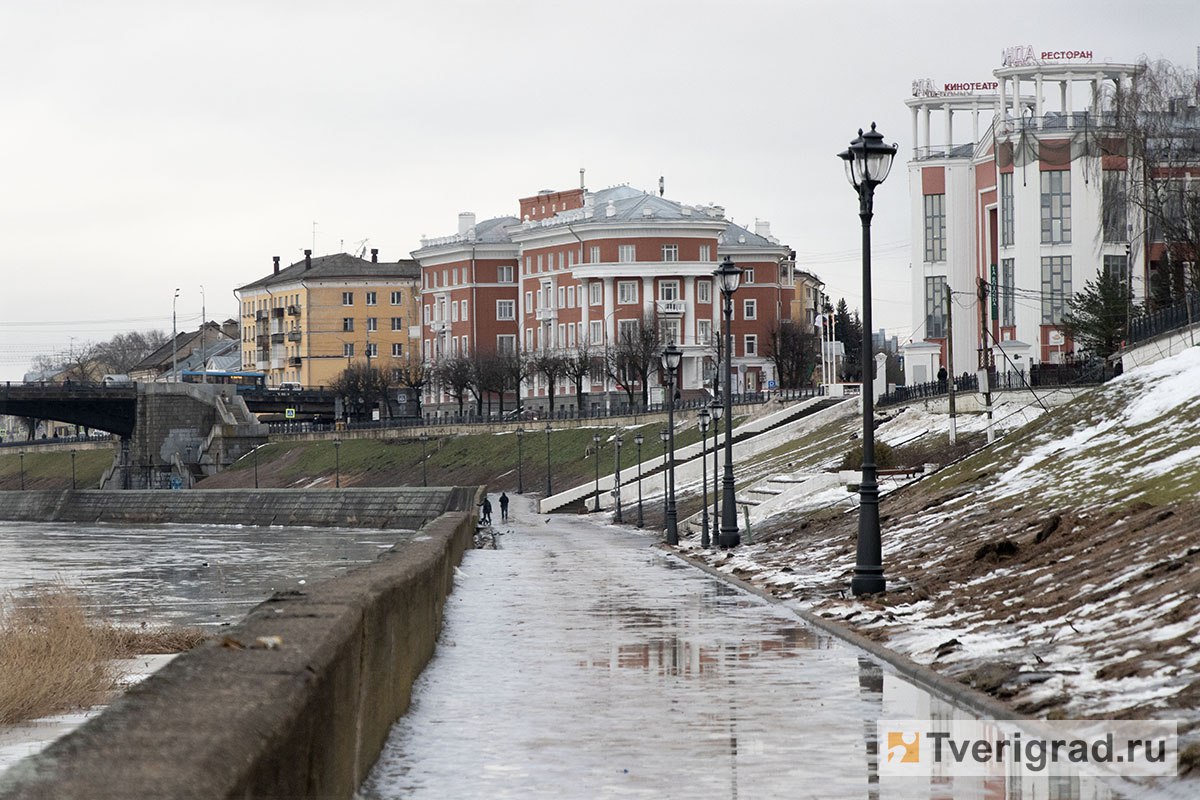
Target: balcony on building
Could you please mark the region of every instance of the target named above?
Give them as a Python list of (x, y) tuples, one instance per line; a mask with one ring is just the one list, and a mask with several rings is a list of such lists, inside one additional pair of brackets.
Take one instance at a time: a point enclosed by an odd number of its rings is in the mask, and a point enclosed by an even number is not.
[(288, 359), (288, 366), (293, 367), (297, 367), (301, 366), (301, 362), (302, 360), (300, 356), (293, 356)]
[(270, 336), (265, 333), (261, 333), (256, 336), (256, 343), (259, 348), (265, 348), (269, 345), (270, 341)]
[(298, 305), (290, 305), (286, 307), (288, 316), (299, 316), (300, 312)]
[(553, 307), (544, 307), (536, 309), (536, 320), (541, 321), (553, 320), (557, 319), (557, 308)]
[(268, 311), (259, 309), (255, 313), (255, 320), (264, 320), (268, 319)]
[(302, 332), (297, 330), (287, 332), (287, 337), (288, 341), (293, 342), (301, 342), (302, 338)]
[(449, 331), (451, 323), (447, 320), (434, 320), (429, 323), (430, 331), (439, 332)]
[(284, 313), (284, 308), (281, 307), (271, 308), (271, 316), (275, 318), (279, 318), (283, 317)]
[(285, 340), (285, 334), (281, 332), (279, 333), (272, 333), (270, 338), (272, 344), (282, 344)]
[(685, 313), (686, 307), (685, 301), (681, 300), (656, 300), (656, 306), (657, 310), (660, 315), (673, 316), (681, 316)]

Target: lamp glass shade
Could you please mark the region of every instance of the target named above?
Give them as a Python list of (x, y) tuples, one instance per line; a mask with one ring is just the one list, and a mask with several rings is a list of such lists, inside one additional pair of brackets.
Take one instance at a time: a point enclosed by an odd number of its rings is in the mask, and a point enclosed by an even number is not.
[(672, 373), (677, 370), (682, 360), (683, 352), (672, 342), (662, 353), (662, 363), (665, 370)]
[(858, 137), (851, 142), (847, 150), (838, 155), (843, 159), (848, 181), (857, 189), (866, 184), (875, 185), (882, 183), (890, 172), (897, 149), (896, 145), (889, 145), (885, 143), (882, 135), (876, 129), (875, 123), (872, 123), (870, 132), (864, 133), (860, 128)]
[(724, 409), (719, 400), (715, 399), (711, 403), (709, 407), (713, 420), (718, 422), (722, 418)]
[(636, 445), (641, 446), (644, 441), (644, 437), (640, 433), (635, 436), (634, 440)]
[(717, 277), (721, 291), (726, 294), (732, 294), (737, 290), (743, 272), (742, 268), (736, 266), (728, 256), (727, 256), (717, 269), (712, 273)]
[(698, 416), (700, 431), (706, 432), (709, 426), (710, 416), (707, 409), (703, 407)]
[(660, 438), (663, 442), (667, 441), (669, 437), (669, 432), (665, 428), (660, 430), (659, 434)]

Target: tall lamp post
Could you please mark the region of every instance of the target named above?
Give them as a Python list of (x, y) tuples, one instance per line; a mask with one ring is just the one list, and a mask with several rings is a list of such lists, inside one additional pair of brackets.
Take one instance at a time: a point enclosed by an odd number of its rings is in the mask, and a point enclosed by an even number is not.
[(73, 448), (70, 452), (71, 460), (71, 487), (73, 492), (76, 488), (76, 467), (75, 463), (76, 457), (76, 452)]
[(335, 450), (335, 488), (340, 488), (340, 447), (342, 443), (340, 439), (335, 439), (333, 443)]
[(19, 453), (20, 473), (20, 489), (24, 492), (25, 486), (24, 458), (25, 453), (22, 449)]
[(427, 476), (427, 447), (428, 437), (427, 433), (423, 432), (419, 436), (422, 446), (422, 462), (423, 486), (428, 487)]
[(549, 498), (552, 494), (551, 467), (551, 460), (550, 437), (552, 430), (552, 425), (548, 422), (545, 427), (546, 439), (546, 497)]
[(702, 474), (702, 509), (701, 516), (702, 524), (701, 547), (708, 548), (710, 544), (707, 510), (708, 506), (707, 495), (707, 432), (709, 425), (710, 416), (707, 408), (702, 408), (699, 414), (699, 426), (702, 433), (702, 450), (701, 454)]
[(615, 435), (614, 446), (614, 506), (615, 510), (614, 517), (614, 522), (618, 524), (623, 524), (623, 519), (621, 501), (620, 460), (620, 453), (623, 442), (619, 432)]
[(668, 401), (668, 426), (670, 459), (668, 468), (669, 478), (669, 487), (666, 517), (666, 540), (669, 545), (678, 545), (677, 513), (675, 495), (675, 475), (674, 430), (673, 415), (675, 391), (675, 377), (684, 353), (674, 343), (670, 343), (661, 355), (662, 365), (667, 377)]
[(515, 431), (518, 447), (518, 485), (517, 490), (518, 494), (523, 494), (523, 467), (522, 444), (524, 433), (524, 429), (519, 427)]
[(735, 486), (732, 463), (732, 387), (731, 383), (732, 361), (732, 333), (731, 329), (733, 296), (739, 285), (743, 270), (735, 265), (727, 255), (714, 274), (717, 278), (724, 301), (725, 343), (726, 362), (723, 366), (724, 372), (725, 462), (722, 488), (721, 521), (718, 543), (721, 548), (732, 548), (741, 544), (737, 521)]
[(177, 346), (178, 342), (176, 309), (177, 301), (179, 297), (180, 289), (176, 287), (174, 295), (172, 306), (172, 382), (178, 382), (179, 378), (177, 364)]
[(600, 512), (599, 477), (600, 447), (601, 437), (598, 433), (594, 433), (592, 438), (594, 445), (595, 469), (595, 498), (593, 512)]
[(663, 504), (664, 520), (665, 525), (668, 497), (668, 486), (667, 482), (668, 478), (667, 459), (667, 445), (669, 434), (667, 428), (662, 428), (658, 434), (662, 443), (664, 496)]
[(645, 439), (640, 432), (635, 435), (634, 440), (637, 450), (638, 474), (638, 506), (637, 527), (643, 529), (644, 525), (642, 488), (641, 481), (642, 476), (641, 463), (641, 449)]
[(714, 397), (709, 406), (710, 413), (713, 421), (714, 438), (713, 461), (713, 513), (712, 536), (714, 543), (718, 533), (720, 516), (719, 511), (719, 491), (718, 482), (719, 478), (718, 461), (719, 448), (717, 440), (720, 428), (719, 423), (723, 416), (724, 408), (722, 402), (718, 397)]
[[(874, 453), (872, 350), (871, 335), (864, 333), (861, 353), (863, 428), (863, 453), (856, 568), (851, 587), (854, 596), (884, 592), (886, 587), (883, 569), (876, 468)], [(872, 331), (871, 256), (870, 226), (873, 215), (873, 198), (875, 187), (886, 179), (897, 151), (896, 144), (887, 145), (872, 123), (870, 132), (865, 134), (859, 129), (859, 135), (839, 157), (843, 160), (848, 180), (859, 196), (862, 231), (862, 331)]]

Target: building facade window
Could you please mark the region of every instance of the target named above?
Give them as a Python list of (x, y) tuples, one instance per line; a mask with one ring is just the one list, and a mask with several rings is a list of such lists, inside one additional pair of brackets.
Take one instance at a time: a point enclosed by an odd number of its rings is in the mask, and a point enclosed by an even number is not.
[(377, 323), (378, 321), (376, 317), (368, 317), (366, 320), (366, 330), (370, 332), (377, 331), (378, 327)]
[(354, 356), (354, 343), (343, 343), (343, 357), (350, 358)]
[(637, 340), (639, 320), (631, 319), (622, 319), (617, 321), (617, 342), (632, 342)]
[(373, 291), (367, 291), (365, 301), (367, 306), (373, 306), (377, 304), (377, 292)]
[(679, 249), (677, 244), (664, 244), (661, 249), (663, 262), (677, 262), (679, 259)]
[(511, 355), (516, 353), (516, 343), (517, 339), (515, 335), (509, 334), (496, 335), (497, 352), (501, 354)]
[(1125, 175), (1124, 171), (1108, 170), (1103, 173), (1102, 198), (1102, 211), (1103, 237), (1105, 242), (1127, 242), (1127, 199)]
[(658, 283), (658, 299), (661, 301), (677, 301), (680, 299), (679, 290), (679, 282), (675, 280), (660, 280)]
[(945, 198), (943, 194), (924, 196), (924, 238), (925, 262), (930, 263), (944, 262), (946, 258), (945, 251)]
[(618, 281), (618, 303), (623, 304), (636, 304), (638, 301), (638, 285), (636, 281)]
[(602, 293), (603, 287), (602, 283), (598, 281), (592, 281), (589, 285), (589, 305), (600, 305), (603, 301), (603, 297)]
[(525, 299), (525, 304), (524, 313), (528, 314), (533, 313), (534, 309), (533, 302), (533, 293), (527, 290), (524, 295)]
[(1105, 275), (1114, 280), (1120, 285), (1128, 288), (1129, 273), (1128, 272), (1128, 258), (1124, 255), (1105, 255), (1103, 258), (1103, 264)]
[(757, 319), (757, 301), (754, 299), (745, 299), (743, 302), (744, 314), (743, 318), (747, 320)]
[(1001, 259), (1000, 281), (1000, 299), (1001, 325), (1008, 327), (1015, 326), (1015, 259), (1011, 258)]
[(461, 317), (462, 321), (468, 321), (469, 317), (468, 310), (469, 305), (467, 300), (463, 299), (465, 300), (460, 301), (461, 311)]
[(632, 244), (623, 244), (618, 247), (618, 262), (629, 263), (636, 262), (636, 246)]
[(589, 333), (590, 343), (594, 344), (598, 344), (602, 341), (603, 335), (602, 326), (602, 322), (598, 320), (589, 321)]
[(567, 307), (572, 308), (576, 308), (576, 289), (574, 285), (567, 287)]
[(403, 357), (403, 343), (393, 343), (391, 346), (391, 353), (393, 357), (398, 358)]
[(1013, 194), (1013, 173), (1000, 173), (1000, 204), (1001, 228), (1000, 232), (1001, 246), (1012, 246), (1015, 242), (1015, 227), (1014, 222), (1015, 218)]
[(660, 319), (660, 336), (663, 344), (682, 344), (680, 333), (680, 320), (668, 318)]
[(366, 358), (377, 358), (378, 356), (377, 343), (368, 343), (366, 346)]
[(496, 300), (496, 316), (497, 320), (511, 321), (516, 319), (515, 308), (515, 301), (511, 300)]
[(401, 305), (403, 301), (403, 296), (401, 291), (392, 291), (390, 297), (390, 304), (394, 306)]
[(702, 262), (711, 262), (711, 245), (707, 244), (703, 244), (699, 246), (699, 255), (698, 260)]
[(1041, 244), (1067, 243), (1071, 243), (1071, 199), (1070, 172), (1063, 170), (1040, 172), (1041, 192)]
[(601, 263), (600, 252), (600, 246), (591, 246), (589, 252), (589, 263), (596, 264)]
[(342, 292), (342, 304), (345, 306), (353, 305), (354, 301), (353, 296), (353, 292)]
[(1042, 324), (1061, 324), (1071, 292), (1071, 256), (1042, 256), (1041, 261), (1041, 286)]
[(758, 356), (757, 341), (757, 334), (747, 334), (744, 338), (744, 356)]
[(391, 317), (391, 331), (402, 331), (404, 328), (403, 317)]
[(703, 345), (707, 345), (711, 342), (712, 332), (712, 321), (702, 319), (697, 321), (697, 343)]
[(712, 285), (711, 281), (705, 280), (701, 280), (696, 283), (697, 298), (697, 302), (702, 303), (711, 303)]
[(947, 284), (945, 276), (927, 276), (925, 280), (925, 290), (926, 338), (942, 338), (946, 336), (945, 316), (946, 310)]
[(354, 318), (342, 318), (343, 329), (342, 327), (343, 332), (353, 332), (354, 328)]
[(751, 284), (755, 283), (755, 272), (754, 268), (745, 268), (743, 272), (742, 281), (743, 284)]
[(452, 302), (450, 311), (451, 317), (451, 322), (459, 322), (459, 306), (457, 302)]
[(510, 283), (514, 282), (514, 269), (512, 265), (502, 265), (498, 267), (497, 274), (497, 279), (499, 283)]

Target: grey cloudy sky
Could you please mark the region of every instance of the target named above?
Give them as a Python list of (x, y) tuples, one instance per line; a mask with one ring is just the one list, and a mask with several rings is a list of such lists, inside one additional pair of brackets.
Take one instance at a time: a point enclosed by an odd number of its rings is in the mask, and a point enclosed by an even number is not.
[[(172, 297), (177, 286), (180, 329), (199, 324), (203, 284), (210, 319), (236, 315), (233, 289), (268, 272), (272, 254), (294, 262), (314, 240), (317, 254), (377, 246), (386, 260), (407, 256), (422, 236), (453, 233), (461, 210), (485, 217), (516, 213), (519, 196), (577, 185), (580, 166), (593, 190), (623, 182), (652, 191), (664, 175), (668, 197), (687, 203), (716, 202), (742, 225), (760, 218), (854, 308), (860, 304), (857, 201), (835, 156), (871, 120), (907, 153), (910, 124), (904, 102), (914, 78), (986, 80), (1005, 46), (1093, 50), (1097, 60), (1131, 61), (1144, 54), (1195, 66), (1200, 16), (1194, 0), (1145, 2), (871, 3), (675, 0), (424, 2), (106, 2), (7, 3), (0, 15), (7, 41), (0, 53), (5, 118), (0, 134), (0, 379), (19, 379), (33, 355), (133, 329), (170, 329)], [(900, 163), (875, 200), (876, 323), (905, 339), (911, 330), (907, 298), (909, 249), (906, 171)]]

